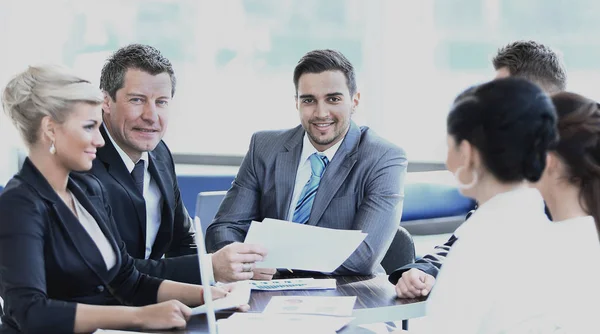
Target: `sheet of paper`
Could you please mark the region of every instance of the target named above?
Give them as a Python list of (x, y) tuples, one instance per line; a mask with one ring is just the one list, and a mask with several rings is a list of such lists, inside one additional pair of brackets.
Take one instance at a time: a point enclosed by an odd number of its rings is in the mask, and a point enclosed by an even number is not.
[(355, 230), (338, 230), (266, 218), (263, 222), (252, 222), (244, 242), (263, 245), (268, 250), (268, 254), (262, 262), (257, 262), (258, 266), (268, 268), (283, 268), (324, 272), (332, 272), (336, 269), (352, 254), (368, 234)]
[[(251, 285), (246, 281), (234, 283), (237, 286), (225, 297), (220, 299), (214, 300), (213, 304), (215, 312), (216, 311), (235, 308), (241, 305), (248, 304), (250, 299)], [(205, 305), (201, 305), (192, 309), (192, 315), (202, 314), (206, 313), (206, 309)]]
[(331, 297), (325, 296), (273, 296), (263, 311), (265, 313), (281, 313), (304, 314), (338, 316), (344, 317), (351, 316), (354, 306), (356, 300), (356, 296), (335, 296)]
[(355, 318), (349, 317), (339, 317), (316, 315), (286, 314), (245, 313), (236, 313), (226, 319), (222, 319), (218, 321), (218, 326), (219, 334), (236, 333), (268, 332), (303, 333), (334, 333), (350, 323)]
[(268, 281), (250, 281), (252, 291), (253, 290), (273, 291), (292, 290), (319, 290), (336, 289), (336, 279), (324, 279), (302, 278), (299, 279), (279, 279)]
[(148, 332), (136, 332), (130, 331), (112, 330), (103, 329), (99, 329), (92, 333), (95, 334), (152, 334)]

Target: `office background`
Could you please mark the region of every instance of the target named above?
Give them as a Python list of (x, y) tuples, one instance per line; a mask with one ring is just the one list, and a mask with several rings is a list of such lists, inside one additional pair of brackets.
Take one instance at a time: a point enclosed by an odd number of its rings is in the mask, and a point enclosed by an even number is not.
[[(410, 162), (441, 169), (445, 155), (445, 117), (453, 97), (466, 86), (492, 78), (493, 72), (490, 60), (497, 48), (516, 39), (534, 39), (562, 51), (569, 71), (569, 89), (600, 100), (600, 27), (597, 23), (600, 2), (589, 0), (568, 1), (564, 0), (288, 0), (129, 0), (121, 1), (63, 0), (43, 1), (0, 1), (0, 83), (2, 87), (15, 74), (30, 64), (59, 63), (70, 66), (96, 84), (105, 58), (120, 46), (135, 42), (150, 44), (160, 49), (174, 64), (178, 81), (169, 127), (165, 139), (179, 162), (202, 164), (236, 167), (247, 149), (251, 134), (257, 130), (287, 128), (298, 125), (298, 116), (294, 108), (292, 72), (297, 61), (307, 51), (318, 48), (333, 48), (342, 51), (356, 66), (362, 99), (354, 121), (373, 128), (381, 135), (406, 149)], [(0, 173), (1, 185), (17, 170), (19, 152), (23, 147), (12, 125), (3, 114), (0, 119)]]

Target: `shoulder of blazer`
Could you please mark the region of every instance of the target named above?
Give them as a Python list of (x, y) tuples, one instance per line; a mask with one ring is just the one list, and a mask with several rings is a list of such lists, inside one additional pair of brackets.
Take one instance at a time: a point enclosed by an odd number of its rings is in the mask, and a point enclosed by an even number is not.
[(105, 193), (104, 189), (100, 180), (93, 174), (89, 172), (71, 172), (70, 175), (71, 180), (81, 187), (80, 188), (84, 189), (88, 195), (95, 196), (100, 196), (104, 197)]
[(250, 147), (250, 150), (254, 150), (255, 154), (258, 153), (275, 154), (283, 150), (287, 150), (294, 146), (302, 143), (302, 139), (304, 134), (304, 130), (301, 125), (294, 128), (282, 130), (274, 130), (260, 131), (253, 134), (252, 139), (252, 143), (253, 147)]
[[(28, 219), (32, 216), (27, 216), (28, 220), (32, 221), (36, 221), (44, 225), (39, 227), (46, 230), (49, 217), (46, 213), (49, 213), (55, 202), (52, 198), (45, 196), (32, 184), (17, 174), (8, 182), (0, 195), (0, 207), (2, 211), (2, 215), (4, 219), (0, 219), (0, 230), (4, 233), (8, 231), (15, 231), (16, 226), (12, 220), (6, 218), (16, 212), (23, 211), (32, 214), (40, 215), (38, 219)], [(34, 225), (24, 224), (17, 229), (23, 228), (27, 230)], [(3, 210), (12, 211), (11, 214)]]
[(406, 157), (404, 149), (389, 141), (377, 135), (373, 130), (366, 126), (361, 126), (360, 129), (361, 134), (359, 144), (359, 151), (365, 152), (371, 154), (374, 152), (380, 152), (382, 153), (390, 151), (395, 151), (395, 155)]
[[(32, 185), (26, 181), (22, 179), (19, 175), (15, 175), (5, 186), (3, 190), (0, 194), (0, 201), (15, 197), (21, 197), (30, 199), (32, 203), (34, 203), (37, 205), (42, 204), (44, 198), (40, 192)], [(52, 203), (52, 201), (50, 200), (47, 202)]]

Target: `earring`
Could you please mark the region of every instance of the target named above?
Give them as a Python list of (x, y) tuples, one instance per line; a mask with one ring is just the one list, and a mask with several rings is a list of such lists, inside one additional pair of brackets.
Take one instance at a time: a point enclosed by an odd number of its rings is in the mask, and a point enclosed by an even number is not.
[(472, 173), (472, 180), (470, 183), (466, 184), (461, 182), (460, 179), (460, 173), (464, 170), (465, 166), (459, 166), (454, 174), (457, 183), (457, 187), (460, 189), (469, 189), (475, 186), (475, 185), (478, 181), (478, 176), (477, 172), (473, 170)]
[(50, 149), (49, 147), (49, 151), (52, 155), (56, 154), (56, 150), (54, 142), (54, 140), (51, 144)]

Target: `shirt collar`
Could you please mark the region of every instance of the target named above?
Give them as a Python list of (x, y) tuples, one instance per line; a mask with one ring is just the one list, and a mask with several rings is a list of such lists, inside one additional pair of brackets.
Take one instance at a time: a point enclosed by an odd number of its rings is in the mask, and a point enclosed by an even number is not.
[[(130, 174), (133, 170), (137, 161), (135, 162), (127, 155), (115, 141), (106, 127), (104, 123), (102, 125), (108, 136), (111, 142), (115, 148), (125, 165)], [(146, 171), (147, 169), (148, 171), (148, 152), (142, 152), (142, 154), (140, 160), (144, 160), (145, 162), (144, 166)]]
[(303, 138), (303, 146), (300, 163), (304, 163), (313, 153), (317, 153), (319, 155), (323, 156), (323, 155), (327, 157), (329, 162), (331, 162), (340, 146), (343, 141), (343, 139), (326, 150), (322, 152), (320, 152), (314, 147), (309, 138), (305, 131)]
[[(470, 218), (465, 221), (455, 232), (456, 237), (462, 236), (466, 233), (474, 233), (481, 229), (494, 228), (524, 230), (542, 223), (550, 223), (544, 212), (544, 202), (542, 196), (536, 188), (523, 187), (518, 188), (502, 193), (496, 195), (477, 208)], [(530, 222), (529, 226), (513, 226), (514, 224), (523, 225), (524, 220)], [(520, 219), (515, 219), (515, 216), (520, 217)]]

